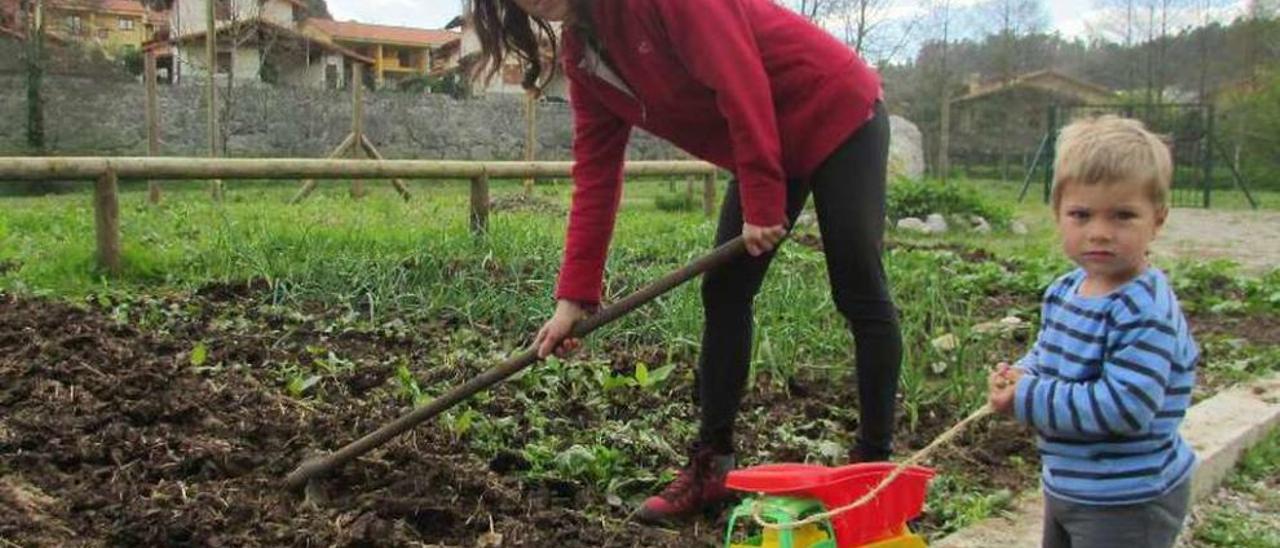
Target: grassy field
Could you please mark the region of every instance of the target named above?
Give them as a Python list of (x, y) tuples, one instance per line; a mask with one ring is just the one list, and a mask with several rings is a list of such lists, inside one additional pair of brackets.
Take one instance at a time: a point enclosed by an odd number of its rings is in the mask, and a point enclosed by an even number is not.
[[(145, 204), (145, 190), (130, 184), (120, 198), (125, 270), (119, 278), (106, 278), (93, 267), (93, 213), (86, 193), (33, 198), (0, 198), (0, 296), (71, 303), (116, 324), (173, 341), (167, 360), (201, 374), (251, 371), (267, 391), (315, 410), (351, 413), (371, 404), (385, 416), (434, 396), (523, 346), (550, 312), (570, 187), (564, 183), (538, 184), (532, 198), (521, 198), (518, 183), (496, 182), (489, 234), (477, 237), (468, 232), (466, 182), (413, 182), (414, 200), (404, 204), (387, 186), (369, 182), (373, 195), (355, 202), (341, 185), (325, 185), (302, 206), (285, 205), (295, 186), (276, 183), (229, 183), (226, 204), (213, 204), (201, 184), (172, 184), (159, 208)], [(594, 335), (580, 358), (539, 366), (512, 384), (453, 410), (443, 419), (445, 438), (427, 444), (440, 457), (470, 455), (530, 486), (575, 486), (573, 523), (604, 523), (607, 532), (623, 531), (628, 509), (665, 480), (696, 427), (688, 405), (702, 321), (697, 286), (693, 282)], [(1031, 229), (1026, 236), (961, 231), (940, 238), (890, 232), (885, 262), (902, 319), (906, 352), (901, 391), (900, 455), (917, 448), (984, 401), (985, 373), (994, 362), (1018, 358), (1034, 335), (1029, 328), (993, 333), (981, 325), (1013, 315), (1034, 326), (1042, 288), (1070, 266), (1058, 253), (1045, 206), (1035, 202), (1015, 203), (1017, 185), (961, 182), (987, 201), (1011, 212)], [(741, 419), (744, 463), (792, 460), (841, 463), (855, 424), (851, 338), (829, 299), (823, 256), (809, 230), (783, 248), (757, 300), (751, 393)], [(1207, 358), (1201, 396), (1219, 386), (1278, 368), (1280, 352), (1267, 324), (1280, 309), (1280, 273), (1260, 278), (1240, 277), (1224, 266), (1170, 265), (1185, 303), (1199, 314)], [(924, 526), (930, 535), (941, 535), (998, 510), (1013, 491), (1033, 486), (1037, 464), (1025, 431), (992, 422), (934, 461), (943, 475), (935, 481)], [(607, 299), (619, 298), (708, 251), (715, 227), (697, 204), (689, 211), (663, 211), (654, 202), (683, 192), (685, 181), (629, 182), (606, 275)], [(343, 384), (367, 371), (374, 371), (376, 390), (353, 404)], [(469, 521), (442, 534), (416, 528), (408, 540), (438, 542), (476, 531)], [(358, 432), (338, 431), (320, 443), (342, 443)], [(506, 533), (511, 537), (530, 523), (525, 515)], [(705, 527), (676, 533), (711, 539)]]

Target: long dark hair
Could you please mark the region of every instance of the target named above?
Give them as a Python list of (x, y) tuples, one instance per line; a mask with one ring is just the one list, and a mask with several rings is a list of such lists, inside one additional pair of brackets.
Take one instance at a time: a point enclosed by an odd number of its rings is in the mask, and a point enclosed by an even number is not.
[[(558, 42), (554, 30), (546, 20), (528, 15), (511, 0), (472, 0), (470, 17), (481, 46), (481, 61), (473, 66), (469, 76), (472, 80), (491, 81), (495, 73), (500, 70), (507, 55), (513, 54), (519, 58), (524, 69), (522, 85), (526, 90), (541, 92), (555, 75), (554, 59), (558, 58)], [(574, 22), (570, 30), (591, 35), (591, 17), (590, 6), (596, 0), (569, 0), (574, 16)], [(550, 45), (552, 56), (551, 70), (545, 70), (541, 47), (544, 43)]]

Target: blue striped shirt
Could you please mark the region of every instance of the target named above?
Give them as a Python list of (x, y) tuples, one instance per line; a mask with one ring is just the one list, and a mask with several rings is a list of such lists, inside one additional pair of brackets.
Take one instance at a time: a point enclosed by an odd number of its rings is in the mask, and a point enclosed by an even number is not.
[(1191, 400), (1199, 352), (1166, 276), (1157, 268), (1150, 268), (1108, 295), (1088, 298), (1077, 294), (1086, 273), (1079, 269), (1056, 280), (1044, 294), (1040, 334), (1032, 350), (1016, 364), (1027, 372), (1017, 385), (1014, 409), (1017, 420), (1038, 430), (1044, 488), (1054, 497), (1084, 504), (1115, 505), (1145, 502), (1161, 496), (1188, 478), (1197, 458), (1177, 431)]

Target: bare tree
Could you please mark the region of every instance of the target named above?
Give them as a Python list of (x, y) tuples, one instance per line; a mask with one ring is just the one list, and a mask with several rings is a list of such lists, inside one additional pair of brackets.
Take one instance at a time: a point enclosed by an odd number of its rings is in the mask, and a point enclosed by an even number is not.
[(1138, 0), (1136, 21), (1139, 32), (1144, 38), (1144, 59), (1145, 101), (1148, 106), (1163, 103), (1165, 89), (1167, 85), (1167, 64), (1171, 17), (1174, 11), (1185, 7), (1189, 0)]
[(1091, 25), (1091, 34), (1097, 39), (1124, 45), (1125, 69), (1123, 81), (1125, 89), (1135, 89), (1138, 83), (1139, 57), (1135, 54), (1134, 47), (1139, 28), (1138, 14), (1140, 0), (1098, 0), (1094, 5), (1104, 13), (1097, 24)]
[(843, 39), (863, 57), (873, 61), (882, 61), (897, 58), (917, 36), (915, 31), (927, 12), (914, 1), (890, 0), (831, 0), (831, 18), (838, 19), (843, 28)]
[(1030, 34), (1042, 31), (1047, 26), (1048, 16), (1043, 0), (991, 0), (983, 11), (988, 19), (987, 31), (998, 44), (992, 64), (997, 77), (1002, 81), (1012, 79), (1020, 70), (1025, 69), (1023, 61), (1026, 51), (1019, 47), (1019, 39)]
[[(211, 30), (215, 36), (217, 52), (212, 60), (202, 51), (198, 54), (184, 56), (181, 61), (186, 66), (202, 71), (211, 78), (223, 78), (217, 85), (221, 88), (216, 94), (216, 133), (213, 137), (213, 149), (226, 154), (231, 137), (237, 134), (241, 128), (236, 127), (234, 114), (241, 99), (237, 78), (237, 62), (242, 52), (253, 50), (260, 60), (259, 73), (246, 77), (259, 78), (270, 73), (270, 55), (277, 49), (279, 37), (275, 28), (264, 23), (264, 3), (257, 0), (203, 0), (212, 3), (215, 13), (215, 28)], [(197, 21), (185, 22), (178, 20), (174, 32), (177, 36), (192, 31), (197, 32), (207, 26), (202, 17)], [(199, 11), (203, 16), (204, 6)]]
[(950, 166), (949, 150), (950, 146), (950, 114), (952, 77), (950, 63), (950, 45), (954, 12), (953, 7), (953, 0), (933, 0), (928, 9), (927, 16), (928, 26), (937, 30), (937, 39), (941, 46), (939, 60), (931, 80), (935, 82), (938, 103), (940, 109), (938, 154), (936, 169), (938, 175), (944, 184), (948, 181)]
[(824, 19), (833, 12), (841, 0), (774, 0), (778, 3), (794, 10), (803, 16), (813, 21), (818, 22)]
[(219, 150), (226, 154), (231, 136), (236, 133), (233, 116), (240, 98), (236, 89), (236, 60), (240, 51), (251, 47), (256, 50), (259, 61), (259, 73), (252, 77), (261, 78), (269, 69), (269, 56), (275, 48), (278, 37), (275, 30), (263, 24), (262, 2), (241, 0), (227, 0), (231, 7), (226, 26), (227, 32), (218, 32), (226, 38), (222, 40), (230, 50), (229, 60), (227, 64), (224, 90), (221, 95), (221, 108), (219, 128)]
[(1249, 0), (1246, 8), (1246, 12), (1250, 18), (1257, 19), (1268, 19), (1280, 16), (1280, 0)]
[(1195, 32), (1197, 61), (1197, 99), (1203, 102), (1208, 100), (1210, 74), (1217, 63), (1211, 60), (1210, 52), (1211, 46), (1210, 42), (1211, 34), (1207, 30), (1213, 22), (1215, 10), (1229, 6), (1232, 2), (1228, 0), (1195, 0), (1191, 9), (1193, 18), (1188, 23), (1195, 28), (1200, 28), (1201, 32)]

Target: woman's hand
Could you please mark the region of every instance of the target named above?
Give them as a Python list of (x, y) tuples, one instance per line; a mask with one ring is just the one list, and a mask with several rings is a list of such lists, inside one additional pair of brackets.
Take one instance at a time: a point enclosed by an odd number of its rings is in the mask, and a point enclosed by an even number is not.
[(765, 227), (744, 223), (742, 235), (748, 252), (753, 256), (760, 256), (773, 250), (786, 235), (786, 229), (784, 225)]
[(544, 358), (554, 352), (557, 357), (564, 358), (578, 349), (581, 345), (581, 340), (576, 338), (567, 338), (571, 333), (572, 326), (578, 320), (587, 316), (586, 311), (575, 302), (567, 300), (559, 300), (554, 314), (537, 333), (534, 342), (539, 358)]

